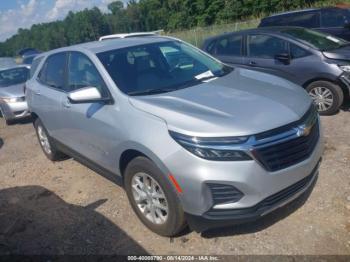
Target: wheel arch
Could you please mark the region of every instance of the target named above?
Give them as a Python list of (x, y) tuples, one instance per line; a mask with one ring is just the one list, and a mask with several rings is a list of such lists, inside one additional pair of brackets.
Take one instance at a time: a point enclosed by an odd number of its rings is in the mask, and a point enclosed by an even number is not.
[(163, 173), (168, 175), (169, 171), (164, 164), (160, 158), (151, 150), (143, 145), (136, 143), (128, 143), (128, 146), (124, 145), (118, 158), (118, 168), (119, 174), (123, 177), (124, 177), (124, 173), (127, 166), (131, 161), (137, 157), (142, 156), (147, 158), (153, 162)]
[(309, 80), (305, 82), (302, 86), (305, 90), (311, 83), (319, 81), (326, 81), (339, 86), (342, 90), (344, 94), (344, 95), (348, 93), (349, 91), (349, 90), (341, 81), (337, 79), (333, 79), (326, 77), (318, 77), (310, 79)]

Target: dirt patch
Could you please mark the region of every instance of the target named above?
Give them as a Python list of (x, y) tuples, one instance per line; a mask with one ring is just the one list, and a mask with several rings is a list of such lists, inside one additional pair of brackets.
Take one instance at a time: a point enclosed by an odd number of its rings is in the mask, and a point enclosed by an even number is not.
[(53, 163), (46, 159), (39, 146), (31, 123), (22, 123), (6, 127), (4, 121), (0, 120), (0, 254), (12, 253), (25, 254), (243, 254), (286, 254), (290, 255), (311, 254), (350, 254), (350, 112), (342, 112), (335, 116), (321, 118), (326, 139), (326, 150), (320, 170), (320, 174), (312, 192), (256, 222), (245, 225), (213, 230), (200, 234), (188, 230), (183, 235), (176, 238), (163, 238), (151, 232), (141, 224), (131, 209), (123, 189), (112, 179), (106, 179), (71, 159), (61, 162)]

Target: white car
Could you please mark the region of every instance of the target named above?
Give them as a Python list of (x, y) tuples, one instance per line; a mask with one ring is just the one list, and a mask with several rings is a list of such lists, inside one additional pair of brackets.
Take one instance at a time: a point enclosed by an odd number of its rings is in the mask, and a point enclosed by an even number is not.
[(115, 34), (103, 36), (99, 38), (99, 41), (101, 41), (113, 39), (127, 38), (134, 37), (151, 36), (157, 35), (164, 31), (162, 30), (157, 30), (159, 31), (147, 32), (141, 32), (129, 33)]

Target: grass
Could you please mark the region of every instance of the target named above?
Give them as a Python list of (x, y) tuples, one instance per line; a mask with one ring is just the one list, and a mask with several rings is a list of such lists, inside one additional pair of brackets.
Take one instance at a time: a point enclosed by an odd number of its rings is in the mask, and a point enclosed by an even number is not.
[[(206, 27), (199, 27), (193, 28), (189, 30), (170, 32), (166, 32), (166, 35), (173, 36), (188, 42), (198, 47), (200, 47), (205, 39), (211, 36), (213, 36), (228, 32), (238, 31), (246, 29), (253, 28), (257, 27), (260, 22), (260, 19), (267, 16), (269, 14), (262, 14), (257, 17), (246, 21), (236, 22), (225, 24), (219, 24)], [(314, 5), (308, 7), (320, 7), (333, 6), (339, 4), (350, 4), (350, 0), (345, 0), (341, 1), (337, 0), (327, 0), (325, 1), (321, 1), (314, 4)]]
[(166, 35), (176, 37), (192, 44), (196, 46), (201, 46), (203, 42), (206, 38), (227, 32), (237, 31), (257, 27), (261, 19), (252, 20), (227, 24), (222, 24), (214, 25), (206, 27), (199, 27), (188, 30), (183, 31), (171, 32), (167, 32)]

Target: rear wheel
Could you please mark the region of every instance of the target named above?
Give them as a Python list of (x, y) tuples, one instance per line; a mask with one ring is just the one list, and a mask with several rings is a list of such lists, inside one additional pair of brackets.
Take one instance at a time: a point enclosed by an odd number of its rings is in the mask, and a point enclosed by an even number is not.
[(34, 125), (39, 142), (40, 145), (45, 155), (52, 161), (56, 161), (64, 159), (68, 157), (57, 149), (44, 126), (39, 118), (37, 118), (34, 123)]
[(336, 113), (339, 109), (343, 102), (344, 98), (344, 94), (340, 86), (330, 82), (326, 81), (315, 81), (309, 85), (306, 89), (309, 94), (313, 100), (318, 110), (321, 115), (332, 115)]
[(183, 230), (186, 224), (184, 213), (177, 195), (173, 187), (156, 165), (146, 157), (137, 157), (130, 162), (127, 167), (124, 174), (125, 182), (125, 189), (132, 207), (139, 218), (147, 227), (156, 233), (163, 236), (172, 236), (176, 235)]

